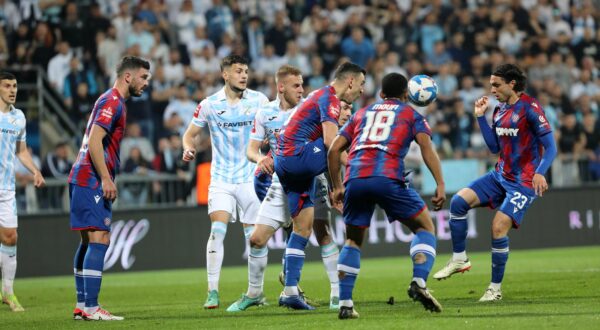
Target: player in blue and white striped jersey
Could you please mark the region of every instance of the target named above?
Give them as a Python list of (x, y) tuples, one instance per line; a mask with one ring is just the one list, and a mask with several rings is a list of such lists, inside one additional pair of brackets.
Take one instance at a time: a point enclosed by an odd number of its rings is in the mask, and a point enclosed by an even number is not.
[(209, 126), (212, 148), (211, 178), (208, 200), (208, 210), (211, 221), (211, 231), (207, 246), (208, 297), (203, 307), (213, 309), (219, 306), (218, 284), (224, 252), (223, 243), (229, 220), (236, 221), (236, 210), (244, 227), (245, 238), (248, 239), (253, 229), (260, 202), (253, 191), (253, 178), (254, 166), (246, 157), (244, 153), (250, 140), (250, 133), (257, 110), (268, 102), (268, 98), (262, 93), (247, 89), (248, 75), (248, 63), (245, 58), (235, 55), (229, 55), (222, 60), (221, 65), (222, 76), (225, 82), (224, 88), (201, 102), (194, 113), (194, 117), (183, 137), (183, 161), (190, 161), (194, 159), (196, 150), (194, 140), (201, 132), (202, 128)]
[(0, 244), (0, 266), (2, 270), (2, 302), (9, 305), (12, 311), (17, 312), (24, 311), (13, 291), (13, 285), (16, 272), (17, 262), (16, 254), (17, 250), (17, 211), (15, 195), (15, 172), (14, 167), (15, 155), (21, 162), (34, 176), (34, 186), (39, 187), (44, 185), (45, 181), (39, 170), (34, 163), (26, 145), (26, 118), (22, 111), (14, 107), (17, 93), (17, 80), (13, 74), (6, 72), (0, 72)]

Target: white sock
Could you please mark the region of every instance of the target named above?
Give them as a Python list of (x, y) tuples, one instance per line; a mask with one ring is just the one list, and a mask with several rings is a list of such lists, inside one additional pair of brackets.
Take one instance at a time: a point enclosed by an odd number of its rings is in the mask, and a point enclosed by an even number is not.
[(495, 283), (491, 282), (489, 286), (489, 288), (491, 288), (495, 290), (496, 291), (500, 290), (501, 288), (501, 283)]
[(2, 244), (0, 247), (0, 256), (2, 267), (1, 271), (2, 275), (2, 291), (7, 294), (10, 295), (14, 293), (13, 289), (13, 285), (15, 277), (17, 266), (17, 246), (9, 246)]
[(321, 247), (321, 254), (322, 258), (327, 274), (329, 278), (331, 289), (330, 297), (339, 297), (339, 280), (338, 275), (337, 266), (339, 255), (339, 250), (336, 244), (332, 242), (332, 243), (326, 245)]
[(297, 286), (285, 286), (284, 289), (284, 294), (288, 296), (299, 295), (299, 292)]
[(457, 261), (463, 261), (463, 262), (467, 260), (468, 259), (467, 256), (466, 251), (463, 251), (458, 253), (454, 252), (453, 253), (452, 260)]
[(412, 281), (416, 282), (419, 287), (422, 288), (426, 288), (426, 283), (424, 279), (422, 278), (413, 277), (412, 280)]
[(208, 291), (218, 290), (219, 279), (224, 255), (224, 250), (223, 243), (227, 230), (227, 224), (217, 221), (212, 223), (211, 228), (211, 232), (208, 240), (206, 253), (207, 261)]
[(255, 298), (263, 293), (264, 275), (268, 260), (268, 249), (266, 245), (265, 247), (261, 248), (251, 248), (250, 253), (248, 259), (248, 290), (246, 295), (251, 298)]
[(84, 310), (85, 308), (85, 302), (77, 302), (76, 304), (76, 308), (81, 309), (79, 310)]
[(349, 300), (340, 300), (340, 307), (353, 307), (353, 302), (350, 298)]

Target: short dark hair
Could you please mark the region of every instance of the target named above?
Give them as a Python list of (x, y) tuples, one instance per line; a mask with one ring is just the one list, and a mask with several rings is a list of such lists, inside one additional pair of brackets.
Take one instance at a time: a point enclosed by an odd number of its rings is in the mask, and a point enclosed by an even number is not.
[(117, 75), (119, 77), (127, 70), (134, 70), (142, 68), (150, 70), (150, 63), (142, 58), (135, 56), (124, 56), (121, 60), (116, 69)]
[(238, 55), (233, 54), (227, 56), (222, 59), (220, 67), (221, 67), (221, 71), (223, 71), (227, 68), (231, 67), (234, 64), (242, 64), (248, 66), (249, 62), (248, 61), (245, 57)]
[(16, 76), (11, 73), (6, 71), (1, 71), (0, 74), (0, 80), (16, 80)]
[(515, 85), (513, 89), (516, 92), (520, 92), (525, 90), (527, 77), (521, 69), (517, 66), (513, 64), (502, 64), (497, 67), (492, 74), (492, 75), (500, 77), (507, 83), (509, 83), (514, 80), (515, 81)]
[(399, 98), (403, 96), (407, 90), (407, 85), (408, 83), (406, 78), (402, 74), (396, 73), (389, 73), (383, 77), (382, 82), (382, 88), (381, 92), (385, 98)]
[(344, 62), (337, 67), (334, 74), (334, 78), (337, 79), (345, 79), (349, 74), (353, 75), (357, 75), (361, 73), (365, 75), (366, 75), (366, 70), (357, 64), (350, 62)]

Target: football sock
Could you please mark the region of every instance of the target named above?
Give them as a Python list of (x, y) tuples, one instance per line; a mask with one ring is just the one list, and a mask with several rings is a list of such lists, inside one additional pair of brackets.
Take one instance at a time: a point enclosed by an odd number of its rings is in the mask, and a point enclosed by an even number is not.
[(505, 237), (497, 239), (492, 239), (492, 283), (501, 283), (503, 279), (506, 264), (508, 259), (509, 251), (509, 239), (507, 235)]
[(248, 281), (249, 285), (247, 293), (247, 297), (254, 298), (258, 296), (263, 292), (264, 276), (265, 269), (267, 265), (268, 257), (268, 250), (267, 246), (260, 248), (251, 248), (248, 258)]
[[(420, 231), (415, 234), (411, 243), (410, 252), (411, 258), (413, 262), (413, 278), (419, 278), (423, 280), (423, 282), (417, 281), (417, 284), (426, 282), (429, 274), (434, 263), (436, 254), (436, 238), (432, 233), (425, 231)], [(422, 255), (426, 258), (423, 261)]]
[(468, 228), (467, 218), (467, 214), (470, 208), (469, 204), (459, 195), (454, 195), (451, 200), (450, 211), (450, 220), (449, 224), (451, 233), (453, 250), (453, 260), (460, 261), (464, 261), (467, 259), (465, 249), (466, 251), (466, 240)]
[[(89, 245), (80, 243), (80, 244), (75, 254), (74, 261), (74, 269), (75, 283), (77, 299), (77, 303), (80, 304), (85, 303), (85, 290), (83, 272), (83, 265), (88, 246)], [(78, 305), (79, 308), (82, 308), (81, 305)]]
[(309, 238), (305, 238), (295, 233), (292, 233), (288, 242), (285, 254), (286, 261), (285, 268), (285, 284), (284, 293), (287, 295), (298, 295), (298, 291), (297, 287), (300, 277), (305, 258), (305, 253), (304, 251)]
[(83, 263), (83, 274), (85, 294), (85, 312), (89, 314), (94, 313), (98, 306), (98, 298), (102, 280), (102, 273), (104, 265), (104, 258), (108, 248), (108, 245), (97, 243), (89, 243), (88, 246)]
[(11, 246), (0, 244), (0, 255), (2, 267), (1, 271), (2, 273), (2, 291), (7, 294), (14, 294), (13, 289), (13, 285), (15, 277), (17, 266), (17, 245)]
[(351, 307), (353, 306), (352, 299), (352, 294), (356, 279), (360, 270), (360, 259), (361, 253), (360, 249), (346, 245), (344, 245), (340, 253), (337, 268), (340, 275), (339, 278), (339, 292), (340, 306)]
[(219, 221), (214, 221), (211, 225), (211, 232), (207, 244), (206, 256), (207, 260), (207, 266), (208, 288), (209, 291), (218, 290), (219, 279), (224, 255), (224, 250), (223, 243), (227, 230), (227, 224)]
[(331, 290), (330, 296), (335, 297), (339, 296), (339, 280), (337, 272), (337, 266), (339, 255), (339, 251), (337, 245), (333, 242), (321, 247), (321, 254), (324, 265), (330, 282)]

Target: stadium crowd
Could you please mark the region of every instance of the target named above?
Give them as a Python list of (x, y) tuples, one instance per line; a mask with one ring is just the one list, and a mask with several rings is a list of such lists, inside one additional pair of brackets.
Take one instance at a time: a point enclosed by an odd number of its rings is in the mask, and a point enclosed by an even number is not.
[[(348, 59), (368, 69), (365, 92), (355, 105), (355, 109), (376, 100), (380, 87), (376, 84), (388, 72), (398, 72), (408, 76), (423, 73), (433, 76), (439, 87), (438, 101), (419, 111), (426, 116), (433, 130), (433, 138), (442, 159), (478, 158), (492, 162), (473, 116), (473, 105), (476, 98), (488, 93), (491, 69), (501, 63), (517, 63), (528, 75), (529, 85), (526, 92), (538, 99), (554, 131), (559, 151), (552, 173), (554, 184), (600, 180), (600, 123), (598, 119), (600, 100), (600, 3), (592, 0), (461, 1), (455, 0), (171, 0), (87, 0), (78, 1), (56, 0), (0, 0), (0, 66), (12, 68), (32, 64), (43, 66), (52, 85), (63, 98), (66, 111), (82, 131), (95, 99), (110, 86), (115, 77), (113, 69), (123, 55), (136, 55), (151, 59), (152, 81), (146, 93), (127, 102), (129, 124), (121, 153), (123, 172), (144, 173), (147, 169), (182, 175), (187, 169), (181, 161), (181, 137), (192, 117), (197, 103), (223, 86), (219, 64), (221, 58), (232, 53), (245, 55), (250, 61), (251, 74), (249, 87), (275, 98), (274, 71), (285, 63), (302, 68), (307, 92), (328, 84), (334, 67)], [(210, 161), (210, 146), (205, 143), (200, 161)]]

